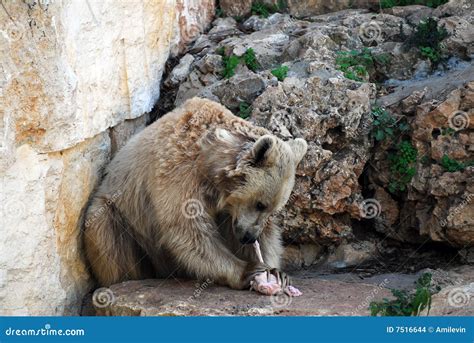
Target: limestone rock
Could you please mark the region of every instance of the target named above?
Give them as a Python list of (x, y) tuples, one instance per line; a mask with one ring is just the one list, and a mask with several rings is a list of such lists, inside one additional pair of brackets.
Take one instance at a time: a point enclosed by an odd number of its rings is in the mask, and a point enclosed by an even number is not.
[(82, 296), (91, 288), (91, 281), (82, 255), (80, 229), (82, 212), (92, 191), (99, 181), (104, 167), (116, 151), (135, 133), (146, 125), (147, 115), (160, 95), (160, 83), (165, 63), (169, 56), (177, 54), (206, 28), (214, 13), (214, 0), (199, 1), (178, 0), (153, 2), (142, 1), (124, 2), (119, 6), (113, 2), (39, 1), (9, 1), (0, 12), (0, 144), (0, 225), (2, 236), (0, 247), (0, 315), (78, 315)]
[(207, 36), (211, 41), (215, 42), (219, 42), (226, 38), (230, 36), (239, 35), (243, 34), (237, 27), (237, 23), (235, 19), (231, 17), (227, 17), (223, 18), (219, 18), (214, 21), (213, 26), (209, 32), (208, 32)]
[[(0, 288), (1, 310), (3, 315), (55, 315), (77, 313), (80, 300), (91, 284), (82, 256), (79, 226), (80, 214), (100, 176), (99, 171), (110, 158), (110, 137), (105, 133), (62, 153), (39, 154), (26, 144), (16, 148), (15, 163), (1, 176), (1, 225), (4, 238), (0, 254), (0, 262), (3, 272), (4, 286)], [(6, 244), (6, 242), (22, 242), (22, 250), (15, 244)]]
[(466, 17), (461, 17), (454, 16), (440, 19), (439, 24), (445, 28), (449, 35), (443, 42), (443, 45), (449, 55), (456, 56), (466, 60), (470, 58), (474, 55), (474, 23), (468, 21)]
[(433, 316), (474, 316), (474, 307), (471, 305), (474, 298), (474, 282), (472, 282), (464, 285), (450, 286), (433, 296), (432, 301), (430, 315)]
[(244, 16), (250, 13), (253, 0), (242, 0), (238, 1), (228, 0), (220, 0), (219, 3), (220, 6), (225, 15), (230, 17), (239, 16)]
[(421, 5), (410, 5), (408, 6), (397, 6), (384, 10), (385, 12), (393, 15), (398, 17), (405, 18), (410, 22), (416, 25), (421, 21), (433, 16), (434, 9), (430, 7), (425, 6)]
[(179, 63), (172, 71), (167, 81), (172, 85), (176, 85), (185, 80), (189, 74), (190, 72), (191, 66), (194, 61), (194, 57), (190, 54), (186, 54), (186, 55), (182, 57)]
[(344, 243), (338, 246), (334, 253), (329, 256), (327, 263), (330, 268), (341, 268), (352, 267), (360, 265), (363, 263), (366, 263), (377, 258), (378, 254), (377, 255), (376, 247), (374, 243), (369, 241), (360, 241), (358, 242)]
[(242, 102), (247, 103), (251, 103), (262, 93), (266, 86), (264, 79), (260, 76), (249, 71), (244, 71), (224, 82), (220, 83), (215, 87), (213, 92), (228, 109), (237, 109)]
[(290, 245), (285, 247), (283, 256), (282, 257), (282, 270), (297, 270), (303, 268), (309, 267), (317, 262), (321, 256), (323, 250), (323, 246), (318, 244), (305, 244), (301, 245)]
[[(171, 52), (177, 53), (179, 44), (190, 39), (190, 33), (195, 35), (204, 29), (210, 17), (205, 15), (199, 17), (200, 22), (187, 11), (188, 4), (182, 0), (182, 12), (176, 12), (174, 2), (157, 3), (127, 2), (122, 8), (110, 3), (97, 3), (90, 5), (68, 1), (63, 6), (53, 1), (43, 7), (37, 2), (30, 9), (26, 3), (12, 1), (7, 8), (8, 12), (16, 15), (14, 24), (2, 10), (1, 28), (11, 33), (11, 37), (0, 36), (0, 42), (2, 61), (6, 61), (7, 82), (3, 81), (2, 94), (5, 99), (18, 99), (13, 103), (5, 104), (2, 108), (15, 135), (6, 142), (9, 147), (14, 142), (32, 144), (38, 152), (57, 151), (68, 148), (125, 120), (135, 118), (151, 110), (159, 95), (159, 81), (166, 61)], [(205, 12), (212, 6), (212, 1), (203, 1), (201, 9)], [(181, 30), (181, 35), (174, 35), (174, 41), (167, 39), (177, 30)], [(53, 22), (60, 17), (63, 22)], [(34, 23), (30, 27), (28, 20)]]
[(450, 0), (446, 3), (438, 7), (433, 11), (433, 15), (437, 17), (459, 16), (463, 16), (467, 13), (471, 15), (474, 10), (474, 6), (471, 0)]
[[(474, 299), (474, 267), (470, 266), (463, 266), (446, 270), (440, 269), (433, 270), (429, 269), (423, 270), (417, 274), (420, 275), (427, 272), (432, 274), (432, 283), (433, 289), (439, 288), (441, 290), (432, 296), (432, 300), (431, 309), (429, 315), (434, 316), (474, 316), (474, 307), (472, 306)], [(427, 309), (421, 314), (426, 315)]]
[[(350, 226), (349, 218), (335, 216), (330, 220), (334, 223), (328, 226), (329, 217), (324, 216), (348, 212), (359, 219), (358, 201), (363, 198), (358, 192), (358, 178), (365, 162), (368, 158), (367, 152), (368, 146), (363, 143), (355, 149), (355, 141), (362, 137), (355, 134), (367, 118), (363, 115), (368, 111), (371, 89), (366, 85), (352, 86), (353, 90), (344, 91), (345, 81), (337, 79), (327, 79), (319, 77), (311, 77), (306, 80), (287, 79), (276, 87), (270, 87), (254, 102), (252, 118), (258, 125), (263, 125), (282, 138), (301, 137), (310, 142), (307, 156), (299, 169), (294, 194), (286, 210), (277, 217), (277, 223), (285, 228), (284, 235), (290, 243), (303, 243), (312, 237), (313, 243), (318, 241), (316, 237), (338, 241), (344, 236), (343, 232)], [(305, 227), (311, 228), (319, 233), (305, 233)], [(298, 234), (294, 236), (287, 231), (293, 231)], [(347, 147), (353, 151), (348, 154)]]
[[(473, 171), (471, 167), (461, 171), (448, 171), (443, 168), (432, 168), (426, 172), (431, 175), (429, 182), (430, 188), (419, 191), (427, 192), (429, 197), (420, 199), (419, 208), (423, 207), (420, 203), (427, 202), (434, 202), (433, 214), (424, 220), (420, 220), (420, 232), (430, 235), (434, 240), (446, 240), (450, 245), (461, 246), (474, 244), (474, 226), (471, 219), (474, 215), (472, 203), (472, 193)], [(471, 142), (468, 134), (471, 130), (469, 126), (470, 117), (467, 112), (461, 110), (465, 108), (464, 101), (464, 94), (469, 92), (473, 81), (460, 89), (451, 92), (447, 99), (430, 112), (426, 113), (421, 112), (415, 120), (415, 129), (414, 133), (415, 143), (429, 155), (434, 163), (441, 164), (445, 156), (454, 161), (471, 161), (474, 157), (473, 153), (464, 148)], [(441, 134), (433, 138), (433, 132), (440, 132), (450, 127), (455, 132), (451, 135)], [(428, 141), (424, 138), (431, 136)]]
[(353, 1), (347, 0), (325, 0), (327, 1), (319, 0), (311, 0), (307, 1), (301, 0), (288, 0), (288, 6), (291, 14), (297, 17), (306, 17), (314, 15), (318, 15), (352, 8), (372, 8), (378, 5), (377, 1), (371, 0), (357, 0)]
[[(414, 49), (405, 51), (400, 30), (409, 35), (413, 30), (406, 18), (421, 11), (430, 12), (429, 8), (413, 6), (393, 9), (390, 13), (373, 14), (363, 10), (350, 10), (322, 15), (312, 18), (312, 22), (293, 19), (277, 12), (267, 18), (251, 17), (241, 25), (250, 32), (230, 33), (236, 26), (235, 20), (226, 18), (216, 20), (207, 36), (211, 37), (219, 32), (227, 32), (224, 39), (214, 41), (214, 52), (198, 58), (195, 68), (179, 89), (175, 104), (196, 95), (219, 101), (238, 114), (240, 103), (252, 104), (251, 121), (267, 128), (283, 139), (302, 137), (309, 142), (308, 153), (298, 168), (295, 189), (287, 207), (274, 218), (275, 223), (283, 228), (283, 238), (287, 245), (313, 245), (342, 242), (351, 238), (353, 221), (365, 219), (361, 215), (361, 206), (365, 201), (359, 181), (370, 155), (371, 143), (367, 138), (372, 126), (371, 103), (375, 96), (375, 87), (369, 83), (356, 83), (344, 77), (335, 64), (335, 60), (342, 46), (348, 49), (359, 49), (376, 44), (373, 54), (390, 52), (391, 60), (387, 66), (378, 65), (378, 70), (387, 77), (405, 79), (428, 72), (419, 62), (421, 58)], [(472, 72), (471, 66), (449, 72), (434, 83), (429, 79), (406, 82), (400, 81), (393, 94), (383, 97), (380, 101), (389, 106), (401, 102), (402, 114), (411, 116), (420, 113), (413, 123), (420, 123), (420, 129), (414, 131), (414, 136), (431, 143), (431, 158), (441, 158), (448, 147), (455, 158), (468, 159), (464, 146), (470, 144), (470, 135), (460, 135), (456, 140), (434, 139), (427, 127), (440, 120), (446, 125), (450, 112), (461, 108), (461, 95), (448, 97), (449, 93), (462, 85)], [(412, 201), (401, 207), (382, 187), (371, 186), (376, 190), (375, 199), (381, 198), (382, 212), (372, 220), (378, 231), (401, 240), (419, 242), (426, 233), (418, 228), (415, 216), (425, 217), (425, 207)], [(242, 57), (250, 47), (254, 50), (259, 67), (252, 72), (242, 62), (236, 67), (234, 76), (227, 80), (218, 75), (220, 59), (215, 52)], [(383, 185), (389, 176), (389, 164), (381, 161), (377, 173), (371, 181)], [(413, 187), (427, 191), (430, 174), (424, 169), (413, 181)], [(281, 64), (288, 68), (287, 77), (279, 83), (269, 71)], [(471, 103), (470, 91), (466, 90), (462, 94), (465, 103)], [(299, 248), (293, 254), (297, 261), (296, 265), (302, 265)], [(400, 218), (406, 216), (406, 222), (395, 230)], [(435, 99), (449, 98), (440, 105)], [(289, 2), (290, 11), (297, 2)]]
[(114, 285), (109, 288), (97, 291), (96, 298), (101, 292), (106, 302), (92, 302), (98, 315), (112, 316), (116, 315), (127, 316), (225, 316), (270, 316), (307, 315), (314, 316), (343, 315), (352, 316), (369, 315), (368, 307), (365, 303), (366, 299), (379, 299), (389, 296), (388, 290), (375, 285), (359, 284), (318, 279), (293, 279), (294, 285), (303, 292), (303, 296), (292, 298), (282, 295), (268, 297), (246, 290), (238, 291), (225, 287), (214, 285), (211, 280), (197, 281), (154, 280), (132, 281)]

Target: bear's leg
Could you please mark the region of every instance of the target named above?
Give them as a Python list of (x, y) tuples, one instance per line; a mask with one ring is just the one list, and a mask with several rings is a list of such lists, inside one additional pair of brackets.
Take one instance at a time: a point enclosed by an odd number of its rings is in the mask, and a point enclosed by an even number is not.
[(268, 267), (256, 261), (248, 262), (244, 261), (235, 256), (222, 242), (215, 227), (211, 224), (206, 225), (201, 223), (190, 222), (179, 228), (172, 228), (162, 235), (162, 241), (166, 246), (167, 250), (173, 255), (180, 268), (183, 268), (189, 274), (200, 279), (210, 279), (214, 282), (219, 284), (226, 285), (234, 289), (244, 289), (250, 287), (250, 281), (259, 273), (265, 272)]
[(264, 262), (272, 268), (279, 269), (280, 267), (280, 262), (283, 251), (280, 232), (274, 227), (268, 226), (264, 230), (258, 240), (260, 245), (261, 250)]
[(84, 237), (84, 246), (91, 269), (98, 282), (102, 286), (109, 286), (112, 284), (133, 279), (141, 279), (155, 276), (154, 275), (152, 268), (146, 255), (132, 236), (132, 229), (114, 206), (99, 198), (96, 198), (88, 211), (88, 219), (85, 223)]

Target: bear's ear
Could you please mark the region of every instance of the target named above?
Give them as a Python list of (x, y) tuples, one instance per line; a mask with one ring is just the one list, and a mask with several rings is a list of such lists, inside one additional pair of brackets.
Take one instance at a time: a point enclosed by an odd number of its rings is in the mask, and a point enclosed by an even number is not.
[(276, 144), (276, 140), (274, 136), (268, 135), (264, 135), (259, 138), (242, 156), (238, 159), (236, 169), (234, 173), (237, 174), (242, 174), (246, 167), (255, 167), (259, 168), (265, 166), (271, 165), (275, 161), (272, 152)]
[(253, 146), (251, 150), (251, 164), (256, 167), (260, 167), (264, 165), (268, 165), (274, 162), (271, 157), (273, 149), (276, 143), (275, 137), (268, 135), (264, 135), (257, 140)]
[(297, 165), (301, 160), (303, 158), (307, 151), (307, 143), (304, 139), (298, 138), (288, 142), (294, 154), (295, 158), (295, 164)]

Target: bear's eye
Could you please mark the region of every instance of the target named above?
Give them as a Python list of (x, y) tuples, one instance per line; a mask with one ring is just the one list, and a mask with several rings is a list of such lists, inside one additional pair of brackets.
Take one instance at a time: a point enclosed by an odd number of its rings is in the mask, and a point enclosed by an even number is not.
[(258, 202), (256, 205), (256, 209), (261, 212), (265, 211), (267, 208), (268, 207), (263, 204), (264, 203)]

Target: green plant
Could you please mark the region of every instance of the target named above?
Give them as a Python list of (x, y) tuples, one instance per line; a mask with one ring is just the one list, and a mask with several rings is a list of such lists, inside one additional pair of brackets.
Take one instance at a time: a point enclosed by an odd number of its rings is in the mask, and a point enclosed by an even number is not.
[(398, 191), (405, 191), (408, 184), (416, 173), (417, 150), (412, 146), (411, 142), (405, 140), (396, 145), (396, 152), (389, 154), (390, 168), (390, 174), (389, 191), (394, 194)]
[(267, 5), (267, 4), (260, 2), (254, 2), (252, 5), (251, 9), (251, 13), (254, 15), (258, 15), (264, 18), (266, 18), (272, 13), (276, 12), (277, 10), (276, 6)]
[(427, 20), (419, 23), (414, 32), (412, 36), (409, 40), (409, 44), (417, 46), (422, 56), (429, 59), (435, 67), (442, 59), (442, 48), (441, 41), (449, 35), (444, 27), (439, 27), (436, 19), (432, 18), (428, 18)]
[(258, 62), (254, 51), (253, 48), (248, 48), (243, 56), (244, 63), (245, 63), (250, 70), (255, 71), (259, 68), (259, 64)]
[(397, 6), (418, 5), (422, 5), (434, 8), (439, 6), (449, 1), (447, 0), (380, 0), (380, 7), (385, 9), (386, 8), (391, 8)]
[(287, 75), (289, 68), (286, 66), (280, 66), (272, 70), (271, 71), (272, 75), (274, 75), (279, 81), (283, 81), (287, 76)]
[(427, 58), (433, 62), (434, 63), (438, 63), (441, 59), (441, 55), (439, 51), (437, 51), (430, 47), (420, 47), (420, 52), (422, 56)]
[(239, 64), (240, 62), (240, 58), (234, 55), (228, 56), (223, 55), (223, 65), (224, 67), (222, 72), (222, 76), (225, 78), (229, 78), (235, 75), (235, 70)]
[(431, 161), (430, 157), (426, 155), (424, 155), (420, 160), (421, 163), (425, 166), (426, 166), (430, 165)]
[(256, 71), (260, 66), (256, 58), (255, 51), (251, 48), (247, 49), (243, 56), (241, 57), (234, 55), (227, 56), (225, 53), (225, 47), (221, 47), (216, 49), (216, 53), (222, 56), (223, 66), (222, 77), (229, 78), (235, 75), (235, 70), (240, 63), (244, 62), (251, 71)]
[(278, 0), (277, 3), (277, 9), (280, 11), (282, 11), (288, 8), (288, 5), (287, 0)]
[(381, 141), (387, 138), (392, 138), (394, 134), (394, 128), (396, 124), (396, 120), (389, 112), (384, 109), (379, 107), (374, 107), (371, 112), (374, 119), (373, 124), (373, 128), (372, 135), (377, 141)]
[(225, 48), (224, 46), (220, 46), (222, 47), (216, 48), (215, 53), (219, 55), (224, 56), (225, 54)]
[(238, 15), (234, 16), (233, 17), (237, 23), (242, 23), (245, 19), (246, 17)]
[(460, 162), (450, 158), (448, 155), (443, 155), (442, 159), (441, 160), (441, 165), (445, 170), (449, 172), (453, 172), (462, 171), (467, 167), (474, 165), (474, 161), (462, 162)]
[(389, 8), (391, 8), (397, 6), (396, 1), (394, 0), (380, 0), (379, 5), (380, 3), (380, 7), (384, 9)]
[(409, 126), (406, 122), (397, 120), (389, 111), (380, 107), (375, 107), (372, 109), (373, 123), (372, 135), (376, 141), (382, 141), (388, 139), (393, 139), (395, 135), (399, 135), (409, 130)]
[(442, 128), (441, 131), (441, 135), (446, 136), (451, 136), (457, 131), (453, 129), (449, 127), (450, 128)]
[(385, 53), (381, 53), (383, 54), (373, 55), (372, 56), (374, 60), (374, 61), (382, 65), (387, 65), (389, 64), (391, 59), (390, 60), (390, 55)]
[(432, 276), (430, 273), (424, 273), (416, 282), (416, 287), (414, 291), (410, 292), (403, 290), (392, 289), (391, 291), (395, 299), (391, 300), (385, 298), (379, 302), (372, 301), (369, 306), (372, 316), (419, 316), (422, 311), (427, 308), (427, 313), (428, 315), (431, 307), (432, 295), (438, 291), (439, 289), (434, 290), (431, 284)]
[(239, 110), (238, 114), (242, 119), (246, 119), (251, 116), (252, 109), (251, 105), (245, 102), (240, 102), (239, 106)]
[(257, 1), (252, 4), (251, 11), (252, 15), (258, 15), (264, 18), (266, 18), (271, 14), (281, 11), (284, 11), (288, 6), (287, 1), (285, 0), (278, 0), (276, 5), (267, 4), (260, 1)]
[(389, 58), (387, 54), (373, 55), (370, 49), (364, 48), (361, 50), (341, 51), (337, 52), (336, 61), (337, 69), (342, 71), (345, 77), (349, 79), (361, 82), (375, 74), (376, 64), (386, 64), (389, 62)]
[(343, 72), (345, 77), (352, 80), (359, 81), (363, 81), (369, 74), (366, 67), (373, 67), (373, 59), (369, 49), (365, 48), (361, 51), (353, 50), (346, 52), (338, 52), (336, 58), (336, 62), (337, 68)]

